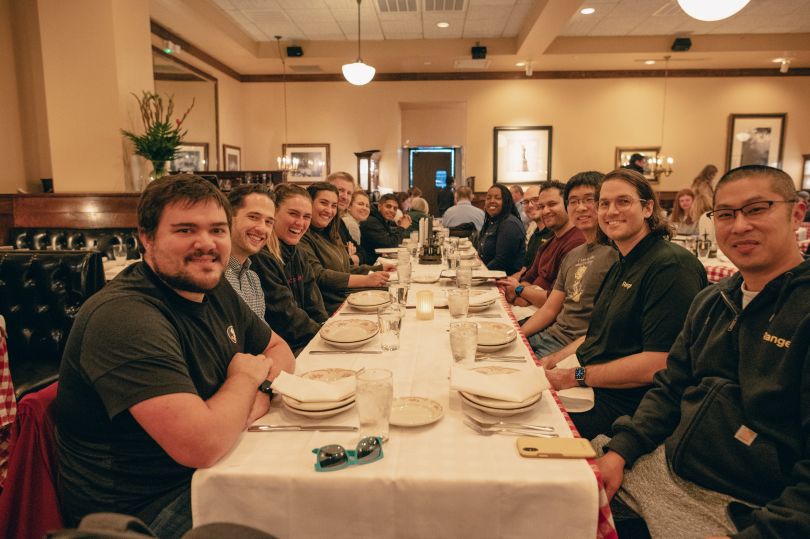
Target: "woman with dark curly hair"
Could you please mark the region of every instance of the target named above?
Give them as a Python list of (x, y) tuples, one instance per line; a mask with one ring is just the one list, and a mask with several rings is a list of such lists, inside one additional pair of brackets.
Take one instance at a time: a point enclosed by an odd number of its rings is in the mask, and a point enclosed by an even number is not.
[(477, 248), (480, 257), (489, 270), (504, 270), (508, 276), (521, 269), (525, 251), (524, 229), (510, 191), (503, 185), (495, 184), (487, 191), (484, 207), (486, 215), (478, 243)]

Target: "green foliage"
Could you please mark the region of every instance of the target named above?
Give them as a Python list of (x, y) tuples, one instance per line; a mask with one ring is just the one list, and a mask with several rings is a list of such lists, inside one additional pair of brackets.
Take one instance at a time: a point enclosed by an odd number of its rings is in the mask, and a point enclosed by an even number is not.
[(172, 116), (174, 109), (173, 96), (168, 97), (168, 104), (164, 111), (163, 99), (160, 94), (144, 91), (141, 98), (133, 94), (138, 102), (145, 130), (144, 135), (138, 135), (126, 130), (122, 130), (123, 134), (132, 141), (135, 148), (135, 153), (153, 162), (162, 162), (174, 160), (178, 148), (182, 143), (187, 131), (182, 129), (182, 125), (194, 105), (194, 100), (182, 117), (172, 121)]

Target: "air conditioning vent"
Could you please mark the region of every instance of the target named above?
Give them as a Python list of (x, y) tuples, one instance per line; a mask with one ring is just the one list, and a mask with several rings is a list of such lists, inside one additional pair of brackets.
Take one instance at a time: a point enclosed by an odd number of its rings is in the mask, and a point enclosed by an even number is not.
[(416, 13), (417, 9), (416, 0), (377, 0), (380, 13)]
[(465, 0), (424, 0), (424, 11), (464, 11)]
[(488, 59), (479, 59), (475, 60), (468, 58), (464, 59), (458, 59), (454, 61), (454, 67), (457, 69), (485, 69), (489, 67), (492, 62)]
[(289, 65), (289, 71), (296, 73), (310, 73), (308, 74), (317, 73), (322, 73), (323, 71), (320, 66), (316, 65)]

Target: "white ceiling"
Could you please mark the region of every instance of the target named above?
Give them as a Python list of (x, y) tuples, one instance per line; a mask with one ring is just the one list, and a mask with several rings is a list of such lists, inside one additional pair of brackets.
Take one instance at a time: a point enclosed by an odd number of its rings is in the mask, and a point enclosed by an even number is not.
[[(790, 57), (793, 67), (810, 67), (810, 0), (752, 0), (741, 12), (726, 20), (708, 23), (695, 20), (683, 13), (675, 0), (363, 0), (361, 5), (362, 57), (381, 73), (485, 71), (518, 71), (517, 62), (530, 61), (535, 71), (569, 71), (650, 69), (643, 61), (671, 55), (678, 68), (706, 69), (775, 68), (774, 57)], [(274, 36), (282, 36), (281, 46), (302, 45), (304, 57), (285, 59), (287, 70), (299, 73), (339, 73), (341, 65), (357, 58), (357, 0), (149, 0), (153, 20), (243, 75), (279, 74), (283, 68)], [(694, 44), (689, 52), (670, 52), (671, 43), (676, 36), (690, 36)], [(487, 62), (470, 62), (470, 47), (479, 42), (488, 48)], [(585, 7), (595, 8), (595, 13), (585, 16), (578, 11)], [(443, 30), (435, 25), (441, 21), (451, 25)]]

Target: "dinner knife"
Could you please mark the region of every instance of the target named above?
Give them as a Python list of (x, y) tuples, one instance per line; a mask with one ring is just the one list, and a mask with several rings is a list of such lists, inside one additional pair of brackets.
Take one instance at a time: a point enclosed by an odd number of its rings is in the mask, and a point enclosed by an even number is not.
[(248, 428), (248, 432), (266, 432), (289, 431), (336, 431), (354, 432), (359, 430), (357, 426), (334, 425), (253, 425)]
[(380, 354), (383, 352), (380, 350), (311, 350), (307, 352), (310, 354)]

